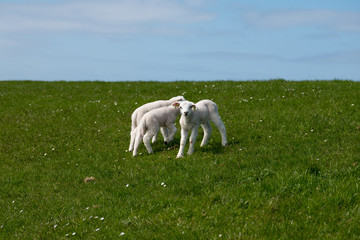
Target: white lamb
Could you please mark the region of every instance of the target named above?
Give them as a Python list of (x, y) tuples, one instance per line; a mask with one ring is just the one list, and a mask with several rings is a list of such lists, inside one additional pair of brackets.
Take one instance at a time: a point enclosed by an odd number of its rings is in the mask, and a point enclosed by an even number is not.
[(218, 111), (217, 105), (213, 101), (207, 100), (202, 100), (195, 104), (188, 101), (184, 101), (180, 103), (180, 108), (181, 116), (180, 120), (181, 130), (181, 135), (180, 148), (176, 158), (184, 157), (184, 150), (190, 129), (191, 131), (190, 142), (190, 146), (188, 152), (188, 156), (194, 152), (194, 147), (195, 143), (198, 133), (199, 126), (201, 125), (204, 131), (204, 135), (203, 139), (201, 143), (201, 147), (206, 145), (208, 142), (212, 131), (211, 126), (209, 120), (213, 122), (219, 130), (222, 138), (222, 145), (225, 146), (227, 142), (226, 135), (226, 131), (225, 126), (220, 117)]
[(142, 118), (139, 124), (136, 129), (136, 135), (134, 147), (133, 156), (136, 156), (138, 152), (138, 148), (142, 138), (148, 153), (153, 153), (150, 143), (150, 139), (156, 135), (159, 131), (160, 127), (166, 128), (168, 135), (164, 136), (164, 140), (165, 144), (166, 144), (172, 140), (177, 130), (174, 124), (178, 115), (180, 115), (179, 107), (179, 103), (177, 101), (171, 105), (166, 107), (158, 108), (146, 113)]
[[(134, 147), (134, 143), (136, 134), (136, 128), (140, 122), (140, 121), (144, 114), (154, 109), (155, 109), (171, 105), (172, 104), (177, 101), (183, 101), (186, 99), (182, 96), (178, 96), (172, 98), (168, 100), (160, 100), (148, 103), (139, 107), (132, 113), (131, 120), (132, 121), (131, 128), (131, 138), (130, 140), (129, 151), (132, 151)], [(166, 130), (162, 128), (161, 127), (161, 131), (165, 139), (166, 135)], [(152, 142), (154, 143), (156, 141), (157, 135), (157, 133), (153, 138)]]

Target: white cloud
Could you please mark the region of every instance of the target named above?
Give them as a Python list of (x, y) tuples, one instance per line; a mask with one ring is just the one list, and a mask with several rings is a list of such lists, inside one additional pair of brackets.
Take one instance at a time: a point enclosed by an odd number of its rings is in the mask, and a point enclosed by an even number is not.
[(287, 28), (297, 26), (317, 26), (324, 27), (332, 29), (339, 31), (350, 32), (360, 32), (360, 12), (353, 12), (322, 10), (275, 10), (263, 12), (253, 11), (245, 13), (244, 16), (245, 21), (252, 25), (263, 28)]
[(39, 3), (35, 4), (25, 3), (0, 3), (0, 31), (10, 31), (14, 32), (19, 31), (64, 31), (79, 30), (101, 32), (137, 32), (141, 30), (149, 29), (149, 24), (158, 24), (154, 28), (161, 31), (161, 24), (165, 25), (170, 23), (181, 24), (192, 23), (202, 21), (208, 21), (214, 18), (214, 15), (202, 12), (189, 3), (179, 3), (174, 1), (164, 0), (123, 0), (121, 1), (71, 1), (60, 3)]
[(309, 54), (304, 57), (288, 57), (277, 55), (249, 52), (227, 52), (223, 51), (213, 52), (207, 52), (187, 54), (184, 56), (194, 58), (215, 59), (221, 61), (225, 60), (236, 61), (252, 61), (259, 62), (263, 61), (268, 62), (294, 62), (298, 63), (300, 62), (305, 63), (328, 64), (348, 64), (359, 65), (360, 61), (360, 50), (352, 49), (354, 50), (349, 50), (327, 53), (320, 54), (314, 55)]
[(338, 64), (353, 65), (357, 65), (357, 67), (360, 63), (360, 50), (349, 50), (345, 51), (341, 51), (317, 55), (294, 59), (293, 61), (298, 62), (307, 62), (325, 64)]
[(261, 53), (247, 52), (241, 52), (219, 51), (214, 51), (212, 52), (206, 52), (187, 54), (184, 56), (194, 58), (192, 57), (199, 58), (211, 59), (224, 60), (234, 60), (239, 61), (237, 60), (254, 61), (281, 61), (285, 60), (282, 57), (270, 54)]

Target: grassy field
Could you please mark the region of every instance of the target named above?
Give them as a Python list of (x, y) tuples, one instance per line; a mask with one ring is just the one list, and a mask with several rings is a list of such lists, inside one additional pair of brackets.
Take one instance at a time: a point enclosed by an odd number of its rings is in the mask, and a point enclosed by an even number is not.
[[(92, 82), (0, 82), (0, 239), (360, 239), (360, 83), (347, 81), (318, 81), (302, 82), (268, 81), (264, 82), (122, 82), (114, 83)], [(194, 155), (176, 160), (180, 137), (179, 128), (173, 143), (164, 147), (162, 139), (152, 146), (156, 154), (148, 155), (143, 143), (140, 148), (142, 155), (135, 158), (128, 151), (131, 112), (144, 103), (159, 99), (167, 99), (176, 95), (182, 95), (194, 102), (204, 99), (211, 99), (216, 102), (227, 129), (229, 145), (223, 149), (218, 130), (214, 128), (208, 147), (200, 148), (202, 133), (200, 129)], [(86, 177), (95, 177), (93, 181), (85, 182)]]

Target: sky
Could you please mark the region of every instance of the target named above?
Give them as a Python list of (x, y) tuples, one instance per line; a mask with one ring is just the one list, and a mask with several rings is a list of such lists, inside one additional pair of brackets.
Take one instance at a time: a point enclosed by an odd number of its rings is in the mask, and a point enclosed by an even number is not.
[(89, 80), (112, 81), (141, 81), (153, 80), (157, 81), (194, 80), (265, 80), (282, 78), (288, 80), (327, 80), (338, 79), (360, 81), (360, 0), (305, 0), (299, 1), (277, 0), (111, 0), (94, 1), (90, 0), (0, 0), (0, 80), (43, 80), (48, 81), (59, 80), (76, 81)]

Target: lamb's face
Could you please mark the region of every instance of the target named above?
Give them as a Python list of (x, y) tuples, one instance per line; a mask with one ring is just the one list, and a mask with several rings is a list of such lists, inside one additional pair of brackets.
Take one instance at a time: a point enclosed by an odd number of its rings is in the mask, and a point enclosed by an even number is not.
[(186, 101), (180, 103), (180, 111), (181, 115), (186, 116), (184, 117), (190, 116), (192, 115), (196, 108), (194, 103)]

